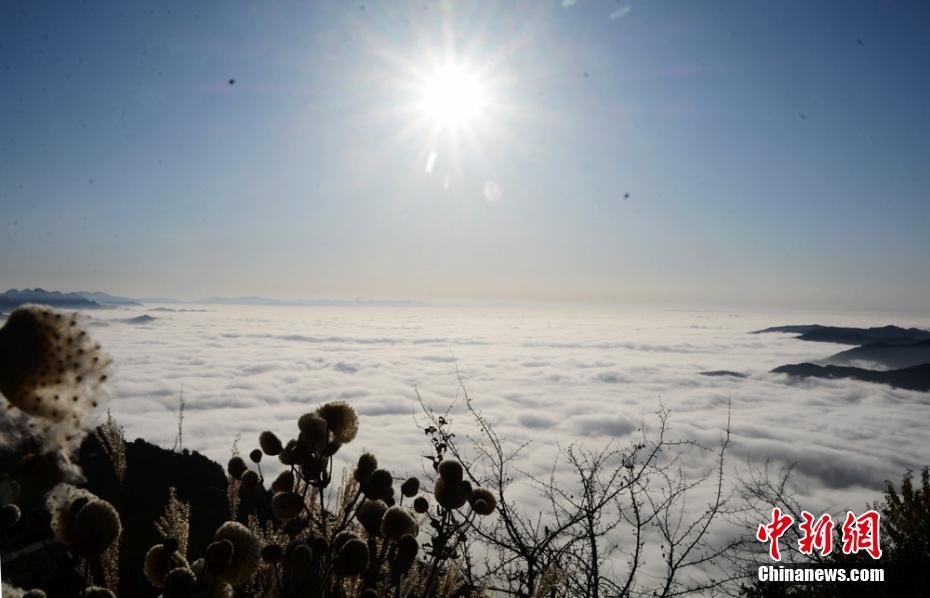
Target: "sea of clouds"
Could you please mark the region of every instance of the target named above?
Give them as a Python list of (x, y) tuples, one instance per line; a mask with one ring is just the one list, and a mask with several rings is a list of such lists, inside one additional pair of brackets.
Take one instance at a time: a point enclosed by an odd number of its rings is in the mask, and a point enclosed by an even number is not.
[[(609, 310), (446, 307), (337, 307), (149, 306), (90, 313), (91, 330), (115, 359), (111, 407), (113, 415), (126, 427), (128, 440), (139, 436), (169, 449), (176, 443), (178, 398), (184, 395), (183, 445), (224, 463), (236, 438), (243, 453), (255, 447), (259, 432), (269, 428), (285, 439), (296, 435), (296, 418), (313, 407), (329, 400), (348, 400), (360, 413), (360, 436), (339, 455), (352, 462), (364, 448), (372, 451), (398, 475), (422, 473), (429, 447), (420, 426), (424, 421), (416, 396), (441, 411), (454, 403), (450, 417), (461, 440), (476, 429), (462, 407), (458, 370), (475, 405), (508, 443), (532, 442), (516, 465), (521, 471), (546, 477), (559, 446), (579, 441), (594, 449), (611, 440), (622, 446), (639, 439), (641, 425), (653, 426), (660, 404), (671, 411), (671, 438), (697, 441), (710, 448), (718, 446), (729, 415), (731, 422), (730, 464), (736, 470), (751, 460), (795, 465), (794, 482), (803, 508), (818, 512), (857, 509), (876, 499), (885, 482), (930, 462), (930, 395), (848, 380), (794, 380), (768, 372), (777, 365), (822, 359), (846, 346), (798, 341), (788, 334), (749, 334), (772, 325), (812, 323), (858, 326), (894, 324), (930, 327), (930, 318), (855, 313), (823, 314), (624, 309)], [(695, 474), (714, 466), (713, 450), (689, 463)], [(725, 369), (745, 373), (747, 378), (701, 376), (698, 372)], [(146, 313), (155, 320), (133, 319)]]

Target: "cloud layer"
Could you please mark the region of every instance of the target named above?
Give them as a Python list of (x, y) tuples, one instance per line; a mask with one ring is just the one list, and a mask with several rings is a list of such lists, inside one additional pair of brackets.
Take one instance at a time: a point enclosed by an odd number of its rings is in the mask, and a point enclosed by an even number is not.
[[(591, 311), (454, 308), (309, 308), (211, 307), (205, 312), (158, 311), (153, 321), (135, 320), (146, 308), (93, 312), (94, 333), (116, 360), (112, 412), (126, 427), (129, 438), (140, 436), (169, 448), (175, 443), (175, 411), (182, 389), (185, 397), (184, 445), (223, 462), (238, 435), (241, 450), (253, 448), (259, 432), (267, 428), (289, 438), (300, 414), (327, 400), (346, 400), (355, 406), (361, 417), (360, 437), (344, 453), (351, 460), (365, 447), (398, 472), (419, 473), (427, 446), (416, 422), (420, 417), (416, 393), (441, 410), (461, 395), (456, 373), (457, 366), (476, 405), (508, 442), (533, 442), (518, 466), (527, 472), (548, 473), (557, 444), (581, 441), (594, 447), (612, 439), (631, 443), (643, 421), (650, 425), (660, 404), (671, 410), (672, 436), (714, 447), (719, 441), (731, 403), (733, 463), (763, 459), (796, 464), (796, 482), (810, 509), (858, 507), (873, 499), (885, 479), (898, 479), (905, 469), (923, 466), (930, 439), (929, 395), (847, 380), (793, 381), (767, 372), (777, 365), (821, 358), (836, 351), (838, 346), (801, 342), (783, 334), (749, 335), (749, 331), (780, 324), (814, 321), (825, 324), (876, 325), (888, 323), (888, 317), (677, 311)], [(461, 436), (474, 431), (459, 402), (450, 414)], [(746, 378), (700, 376), (698, 372), (723, 369), (746, 373)], [(893, 323), (929, 326), (930, 321), (911, 320)], [(712, 465), (711, 453), (695, 467)]]

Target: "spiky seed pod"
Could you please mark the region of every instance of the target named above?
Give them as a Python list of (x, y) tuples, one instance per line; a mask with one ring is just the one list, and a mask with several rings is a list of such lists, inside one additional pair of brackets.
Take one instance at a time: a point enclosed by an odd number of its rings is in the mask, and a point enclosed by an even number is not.
[(112, 591), (106, 588), (98, 586), (89, 586), (81, 591), (78, 595), (78, 598), (117, 598)]
[(336, 535), (333, 540), (332, 551), (334, 554), (338, 554), (344, 545), (351, 540), (360, 538), (359, 536), (353, 532), (345, 530)]
[(415, 536), (407, 534), (401, 537), (397, 542), (397, 551), (395, 559), (395, 564), (398, 573), (406, 573), (412, 566), (415, 560), (419, 550), (419, 544)]
[(457, 493), (463, 498), (467, 500), (471, 496), (472, 492), (472, 486), (470, 482), (466, 480), (462, 480), (458, 485)]
[(341, 401), (327, 403), (318, 409), (318, 414), (327, 421), (328, 427), (335, 437), (340, 443), (345, 444), (350, 442), (356, 437), (358, 429), (358, 420), (356, 412), (348, 403)]
[(227, 471), (232, 478), (237, 480), (241, 479), (242, 475), (248, 470), (248, 468), (244, 460), (239, 456), (234, 456), (228, 461)]
[(76, 314), (66, 314), (38, 305), (23, 305), (13, 311), (0, 331), (0, 393), (23, 412), (54, 422), (69, 420), (77, 422), (88, 412), (100, 404), (100, 387), (107, 377), (105, 372), (111, 361), (91, 338)]
[(295, 478), (293, 472), (290, 470), (285, 470), (279, 474), (272, 484), (271, 488), (273, 492), (289, 492), (293, 490)]
[(301, 416), (298, 421), (298, 426), (300, 429), (300, 438), (306, 443), (310, 450), (316, 453), (321, 453), (326, 446), (329, 440), (329, 434), (327, 421), (315, 413), (308, 413)]
[(177, 552), (173, 551), (168, 551), (163, 544), (158, 544), (150, 548), (145, 557), (144, 562), (144, 574), (147, 580), (156, 588), (162, 588), (164, 585), (164, 579), (170, 571), (176, 568), (189, 566), (185, 558)]
[(271, 431), (263, 431), (259, 437), (259, 445), (264, 453), (270, 456), (276, 456), (280, 454), (283, 449), (281, 440)]
[(254, 534), (245, 526), (237, 522), (228, 521), (219, 528), (214, 536), (216, 540), (229, 540), (234, 545), (233, 557), (229, 568), (219, 573), (220, 577), (226, 580), (230, 585), (237, 586), (248, 581), (260, 564), (260, 556), (261, 544)]
[(472, 508), (478, 515), (485, 516), (490, 515), (496, 509), (496, 497), (487, 489), (479, 487), (473, 490), (468, 500)]
[(259, 475), (254, 470), (248, 470), (242, 474), (241, 481), (241, 488), (245, 490), (252, 490), (257, 488), (262, 484)]
[(197, 579), (194, 573), (190, 568), (180, 567), (172, 570), (164, 577), (164, 598), (184, 598), (188, 596), (196, 583)]
[(365, 542), (358, 538), (354, 538), (346, 542), (339, 551), (333, 563), (333, 567), (336, 572), (343, 576), (354, 576), (359, 575), (367, 569), (369, 561), (369, 552), (368, 547)]
[(380, 535), (381, 521), (389, 506), (382, 500), (366, 500), (359, 508), (356, 515), (357, 518), (369, 535), (376, 537)]
[(95, 499), (89, 501), (76, 512), (69, 529), (70, 543), (75, 552), (86, 558), (95, 558), (104, 552), (119, 536), (122, 530), (119, 516), (112, 504), (100, 499)]
[[(31, 589), (22, 594), (22, 598), (47, 598), (47, 594), (43, 590), (39, 589)], [(2, 595), (6, 595), (5, 590)]]
[(249, 457), (252, 462), (257, 464), (260, 463), (263, 455), (262, 451), (259, 449), (254, 449), (250, 452)]
[(302, 498), (299, 494), (292, 492), (279, 492), (274, 495), (271, 502), (272, 513), (278, 521), (286, 522), (298, 516), (304, 508), (304, 503)]
[(49, 493), (46, 499), (46, 504), (51, 517), (50, 526), (54, 533), (57, 540), (65, 544), (71, 545), (71, 528), (74, 518), (78, 511), (92, 499), (96, 499), (96, 496), (84, 489), (66, 484), (59, 484)]
[(302, 458), (302, 453), (300, 446), (296, 440), (291, 439), (283, 449), (278, 456), (281, 463), (290, 466), (298, 464)]
[(381, 532), (384, 537), (389, 540), (397, 540), (406, 534), (416, 536), (418, 532), (418, 526), (416, 521), (412, 514), (406, 509), (396, 506), (388, 509), (383, 516), (381, 526)]
[(261, 553), (262, 560), (267, 563), (274, 564), (279, 563), (283, 557), (283, 550), (281, 546), (277, 544), (267, 544), (262, 548)]
[(232, 587), (227, 583), (205, 569), (205, 563), (203, 557), (193, 562), (190, 567), (197, 579), (192, 598), (233, 598), (234, 593)]
[(401, 486), (401, 493), (406, 497), (411, 498), (415, 496), (419, 491), (420, 483), (418, 478), (414, 477), (409, 477)]
[(4, 530), (8, 530), (17, 524), (21, 516), (21, 512), (18, 506), (14, 504), (7, 504), (0, 507), (0, 529)]
[(460, 508), (466, 503), (467, 499), (458, 492), (460, 484), (452, 486), (440, 477), (435, 480), (434, 487), (434, 496), (436, 500), (443, 508), (451, 510)]
[(384, 498), (390, 495), (393, 483), (393, 478), (389, 471), (382, 469), (377, 469), (371, 473), (368, 482), (365, 486), (364, 491), (366, 497), (372, 499)]
[(415, 499), (413, 504), (415, 512), (421, 514), (426, 513), (429, 509), (429, 503), (426, 498), (421, 496)]
[(442, 479), (454, 487), (457, 484), (463, 480), (463, 469), (460, 463), (454, 460), (446, 459), (441, 462), (438, 467), (438, 471)]
[(229, 540), (219, 540), (208, 545), (205, 555), (205, 561), (206, 569), (210, 572), (216, 574), (226, 570), (231, 566), (234, 549), (233, 543)]
[(356, 469), (356, 472), (363, 474), (365, 479), (361, 480), (356, 477), (356, 480), (362, 483), (378, 468), (378, 462), (376, 457), (372, 453), (366, 452), (359, 457)]

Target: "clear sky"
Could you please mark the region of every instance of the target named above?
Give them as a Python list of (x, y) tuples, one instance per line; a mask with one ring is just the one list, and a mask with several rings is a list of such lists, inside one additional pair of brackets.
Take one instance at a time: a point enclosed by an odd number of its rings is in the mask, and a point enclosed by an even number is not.
[(97, 290), (140, 296), (264, 295), (277, 297), (687, 303), (800, 307), (930, 309), (930, 2), (711, 1), (353, 2), (44, 2), (32, 0), (0, 3), (0, 286)]

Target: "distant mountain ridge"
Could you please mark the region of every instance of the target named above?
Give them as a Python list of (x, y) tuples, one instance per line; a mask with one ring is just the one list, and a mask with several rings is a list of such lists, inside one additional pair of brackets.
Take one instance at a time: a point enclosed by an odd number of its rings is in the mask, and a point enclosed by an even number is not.
[(339, 307), (343, 306), (410, 307), (421, 306), (426, 304), (414, 300), (366, 299), (345, 300), (331, 299), (305, 299), (285, 300), (256, 296), (232, 297), (213, 297), (192, 301), (180, 300), (166, 297), (135, 299), (97, 291), (86, 291), (68, 292), (50, 291), (40, 288), (32, 289), (12, 289), (0, 294), (0, 311), (9, 311), (21, 305), (29, 303), (41, 304), (66, 309), (90, 309), (123, 306), (141, 306), (145, 304), (177, 304), (238, 305), (277, 306), (322, 306)]
[(41, 288), (31, 289), (10, 289), (0, 294), (0, 310), (9, 311), (23, 304), (32, 303), (67, 309), (90, 309), (121, 306), (137, 306), (141, 304), (132, 299), (101, 292), (88, 292), (84, 291), (70, 292), (49, 291)]
[(105, 307), (104, 305), (79, 293), (63, 293), (55, 291), (49, 291), (39, 288), (22, 290), (10, 289), (0, 295), (0, 310), (11, 310), (23, 304), (34, 303), (69, 309), (89, 309)]
[(876, 383), (886, 384), (890, 386), (909, 390), (924, 391), (930, 391), (930, 364), (923, 364), (907, 368), (883, 371), (870, 370), (856, 367), (846, 367), (830, 365), (822, 366), (806, 362), (799, 364), (793, 364), (781, 366), (772, 370), (772, 373), (782, 373), (793, 377), (806, 378), (811, 377), (833, 379), (840, 379), (844, 378)]
[(873, 363), (891, 369), (907, 368), (918, 365), (930, 363), (930, 339), (904, 344), (875, 342), (837, 353), (826, 359), (824, 363), (834, 365), (853, 365), (864, 362)]
[(795, 325), (772, 327), (752, 332), (755, 334), (781, 332), (801, 334), (796, 339), (817, 342), (827, 342), (854, 345), (863, 345), (876, 342), (881, 342), (889, 344), (909, 344), (918, 341), (930, 339), (930, 330), (914, 328), (904, 328), (892, 325), (868, 328), (825, 326), (815, 324), (811, 325)]

